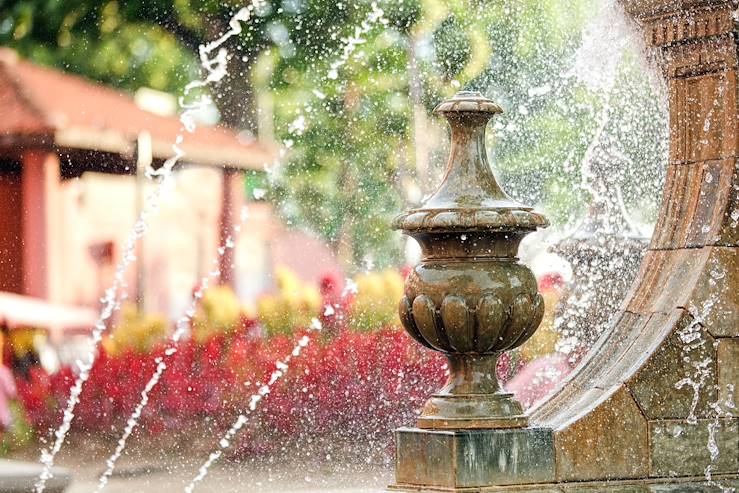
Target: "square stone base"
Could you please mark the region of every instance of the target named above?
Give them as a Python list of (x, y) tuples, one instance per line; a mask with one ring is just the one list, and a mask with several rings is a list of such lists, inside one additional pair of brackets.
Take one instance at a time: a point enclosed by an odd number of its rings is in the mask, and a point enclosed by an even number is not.
[(495, 486), (539, 483), (551, 483), (555, 481), (555, 466), (553, 436), (552, 430), (541, 428), (501, 429), (491, 430), (426, 430), (415, 428), (401, 428), (396, 430), (396, 483), (388, 488), (397, 491), (458, 491)]

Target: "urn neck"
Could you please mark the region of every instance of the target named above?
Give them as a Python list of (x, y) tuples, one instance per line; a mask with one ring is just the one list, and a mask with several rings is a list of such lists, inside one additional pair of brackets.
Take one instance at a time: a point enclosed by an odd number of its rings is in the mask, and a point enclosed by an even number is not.
[(486, 125), (492, 115), (484, 113), (466, 113), (449, 113), (445, 115), (451, 127), (451, 149), (444, 177), (438, 189), (423, 206), (424, 209), (516, 208), (522, 207), (508, 197), (498, 184), (489, 165), (485, 144)]
[(451, 128), (451, 149), (444, 176), (440, 185), (428, 200), (419, 207), (399, 216), (394, 222), (394, 227), (414, 236), (424, 233), (505, 233), (511, 237), (517, 237), (548, 225), (546, 218), (512, 199), (500, 187), (489, 164), (485, 144), (486, 125), (492, 116), (502, 112), (499, 106), (479, 93), (463, 91), (438, 106), (434, 112), (446, 118)]
[(493, 394), (501, 390), (496, 375), (496, 367), (499, 354), (469, 356), (450, 353), (445, 355), (447, 359), (450, 373), (445, 386), (438, 394), (442, 395)]
[(473, 231), (469, 232), (416, 232), (412, 236), (421, 246), (423, 261), (435, 260), (456, 261), (473, 261), (486, 260), (517, 261), (518, 250), (520, 243), (527, 233), (511, 231), (503, 232), (486, 232)]

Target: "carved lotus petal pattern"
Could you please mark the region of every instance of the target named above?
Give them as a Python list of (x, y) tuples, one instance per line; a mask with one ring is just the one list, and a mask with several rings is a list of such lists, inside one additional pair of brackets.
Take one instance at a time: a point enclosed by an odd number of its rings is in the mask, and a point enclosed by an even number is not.
[(501, 350), (509, 349), (514, 347), (515, 343), (526, 329), (529, 321), (532, 317), (533, 309), (529, 296), (522, 293), (515, 297), (511, 307), (511, 311), (510, 322), (497, 347)]
[(506, 323), (507, 315), (502, 303), (497, 297), (490, 295), (485, 295), (479, 300), (477, 310), (478, 332), (477, 336), (478, 340), (478, 349), (482, 352), (490, 352), (500, 337)]
[(440, 337), (438, 324), (436, 318), (436, 309), (432, 299), (426, 295), (420, 295), (415, 298), (412, 305), (412, 309), (413, 319), (419, 332), (429, 345), (436, 349), (444, 351), (448, 346), (444, 340)]
[(406, 296), (401, 300), (400, 311), (401, 322), (412, 337), (427, 347), (450, 353), (473, 353), (484, 354), (500, 352), (520, 346), (534, 334), (540, 323), (544, 312), (544, 300), (540, 294), (529, 295), (522, 293), (516, 296), (508, 311), (495, 295), (485, 295), (479, 299), (476, 308), (470, 309), (464, 297), (456, 295), (449, 295), (444, 298), (440, 307), (436, 307), (432, 299), (426, 295), (418, 295), (411, 304)]
[(473, 315), (469, 310), (463, 297), (451, 295), (445, 297), (440, 308), (442, 322), (450, 344), (453, 349), (458, 352), (467, 352), (475, 350), (475, 323), (473, 319)]
[(411, 304), (406, 296), (403, 296), (400, 301), (399, 310), (399, 315), (401, 323), (411, 337), (419, 343), (428, 348), (433, 349), (433, 348), (424, 338), (418, 329), (413, 318), (412, 309)]
[(515, 348), (521, 345), (529, 339), (535, 332), (539, 326), (543, 318), (545, 305), (544, 300), (541, 294), (537, 293), (534, 298), (533, 306), (531, 316), (527, 323), (524, 331), (522, 334), (509, 349)]

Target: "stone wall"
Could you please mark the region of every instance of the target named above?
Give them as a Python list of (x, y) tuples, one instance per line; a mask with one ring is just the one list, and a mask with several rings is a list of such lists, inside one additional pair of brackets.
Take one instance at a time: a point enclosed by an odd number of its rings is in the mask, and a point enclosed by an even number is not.
[[(489, 491), (508, 490), (538, 492), (595, 491), (643, 492), (680, 491), (728, 491), (721, 488), (739, 488), (739, 414), (731, 387), (739, 394), (739, 153), (737, 90), (738, 51), (735, 0), (621, 0), (626, 12), (642, 27), (648, 45), (655, 51), (667, 82), (670, 104), (670, 160), (659, 220), (640, 272), (613, 323), (577, 369), (550, 399), (531, 411), (531, 428), (516, 431), (498, 430), (485, 434), (495, 445), (483, 446), (473, 435), (480, 431), (447, 431), (421, 437), (426, 441), (408, 451), (398, 447), (397, 483), (391, 488), (406, 491)], [(433, 479), (447, 464), (449, 472), (440, 482)], [(526, 444), (539, 435), (545, 438), (528, 450)], [(435, 462), (411, 460), (413, 456), (434, 458)], [(453, 454), (439, 455), (448, 448)]]

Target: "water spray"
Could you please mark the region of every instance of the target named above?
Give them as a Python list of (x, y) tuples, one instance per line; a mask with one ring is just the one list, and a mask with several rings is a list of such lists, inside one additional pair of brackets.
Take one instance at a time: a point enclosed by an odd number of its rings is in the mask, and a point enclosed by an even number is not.
[(176, 329), (172, 334), (164, 351), (164, 355), (155, 359), (156, 366), (155, 370), (141, 393), (141, 399), (128, 419), (124, 430), (117, 443), (117, 447), (113, 453), (106, 461), (106, 470), (101, 474), (95, 493), (99, 493), (105, 488), (118, 460), (126, 446), (127, 441), (134, 429), (138, 424), (141, 415), (149, 400), (149, 394), (158, 383), (167, 367), (166, 359), (171, 359), (178, 351), (178, 343), (187, 333), (199, 302), (203, 297), (211, 282), (218, 282), (222, 273), (217, 267), (226, 252), (235, 248), (235, 239), (241, 230), (243, 222), (247, 220), (247, 211), (246, 207), (241, 211), (240, 222), (232, 226), (232, 232), (218, 248), (217, 255), (211, 262), (214, 267), (207, 275), (202, 277), (188, 307), (176, 323)]
[[(89, 378), (90, 373), (97, 356), (97, 349), (106, 328), (106, 323), (120, 307), (119, 298), (119, 291), (125, 286), (124, 275), (127, 270), (136, 260), (134, 253), (136, 242), (146, 234), (150, 217), (158, 211), (159, 200), (174, 167), (185, 154), (181, 146), (185, 139), (185, 132), (194, 132), (196, 125), (192, 117), (193, 112), (210, 104), (210, 99), (202, 97), (192, 102), (185, 101), (193, 89), (205, 87), (221, 80), (226, 74), (227, 51), (221, 45), (242, 31), (240, 23), (248, 21), (256, 5), (253, 2), (239, 11), (229, 24), (231, 29), (217, 40), (200, 48), (199, 52), (202, 65), (207, 74), (206, 78), (188, 83), (179, 102), (186, 109), (179, 118), (183, 126), (172, 147), (173, 155), (158, 169), (148, 168), (146, 174), (150, 178), (157, 177), (158, 181), (154, 190), (146, 199), (141, 213), (129, 234), (124, 246), (121, 260), (116, 268), (113, 284), (106, 291), (102, 301), (103, 307), (93, 329), (89, 342), (90, 347), (85, 361), (78, 361), (78, 374), (72, 387), (63, 415), (62, 422), (54, 433), (54, 442), (51, 448), (42, 451), (40, 460), (43, 466), (35, 487), (35, 493), (42, 493), (45, 489), (47, 481), (53, 476), (52, 470), (56, 456), (66, 440), (84, 384)], [(218, 52), (214, 58), (210, 58), (212, 52), (218, 48)]]

